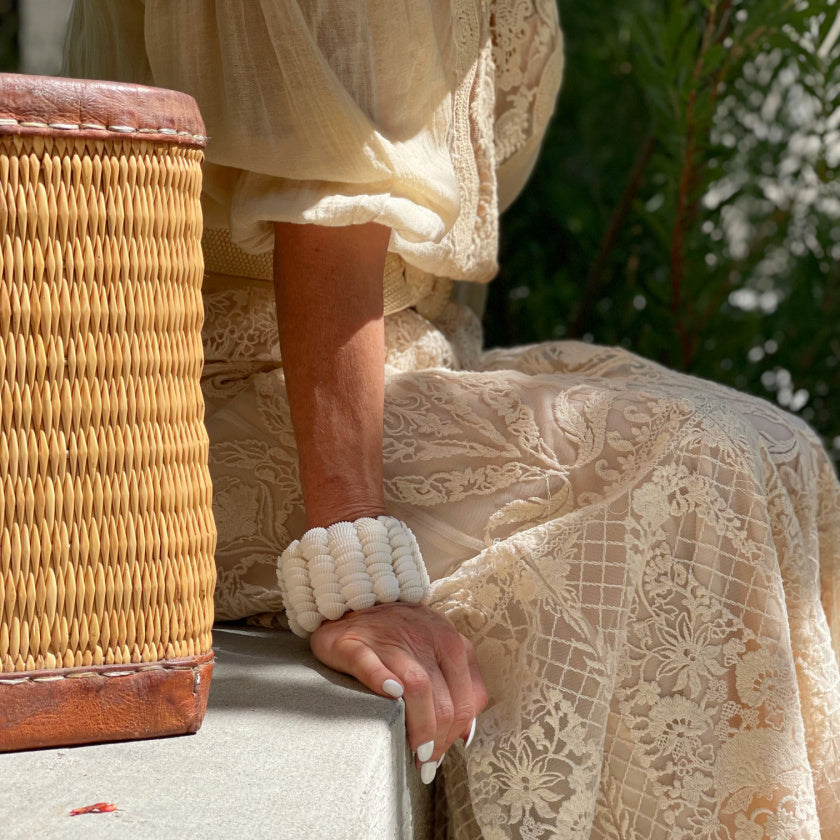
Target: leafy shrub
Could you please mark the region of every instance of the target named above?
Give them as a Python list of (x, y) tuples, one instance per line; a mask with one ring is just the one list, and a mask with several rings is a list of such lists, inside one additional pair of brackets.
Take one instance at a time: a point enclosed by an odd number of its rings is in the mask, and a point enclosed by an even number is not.
[(504, 219), (500, 279), (491, 286), (487, 323), (488, 343), (497, 344), (571, 337), (624, 346), (673, 367), (767, 397), (800, 414), (820, 432), (836, 458), (840, 459), (840, 134), (840, 3), (836, 0), (622, 0), (590, 0), (586, 3), (560, 2), (567, 44), (567, 77), (533, 182)]

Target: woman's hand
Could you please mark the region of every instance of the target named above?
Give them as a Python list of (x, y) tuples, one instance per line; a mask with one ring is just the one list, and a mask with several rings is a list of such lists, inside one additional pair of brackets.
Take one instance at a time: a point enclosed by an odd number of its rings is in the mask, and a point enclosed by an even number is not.
[[(427, 783), (433, 776), (434, 765), (458, 737), (467, 740), (474, 720), (487, 704), (487, 693), (471, 643), (457, 631), (445, 617), (428, 606), (393, 603), (347, 613), (340, 620), (324, 622), (310, 639), (313, 652), (322, 663), (334, 669), (354, 676), (369, 689), (382, 696), (395, 696), (385, 688), (386, 681), (393, 680), (403, 688), (409, 744), (418, 757), (418, 766), (424, 763), (423, 778)], [(429, 755), (429, 743), (434, 743)]]

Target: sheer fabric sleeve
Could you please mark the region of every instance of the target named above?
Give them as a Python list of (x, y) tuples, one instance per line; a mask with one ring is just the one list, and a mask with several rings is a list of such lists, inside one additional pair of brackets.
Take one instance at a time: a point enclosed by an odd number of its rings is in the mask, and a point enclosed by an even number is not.
[(493, 34), (495, 77), (495, 125), (494, 130), (499, 210), (504, 211), (521, 191), (533, 171), (553, 112), (564, 71), (564, 47), (555, 0), (518, 1), (496, 3)]
[(393, 229), (390, 249), (414, 268), (435, 276), (484, 282), (495, 275), (498, 219), (497, 162), (502, 164), (502, 204), (521, 187), (536, 155), (559, 82), (562, 51), (555, 0), (145, 0), (77, 0), (69, 33), (66, 69), (69, 74), (142, 81), (186, 91), (198, 100), (210, 137), (205, 174), (205, 220), (209, 228), (226, 228), (236, 247), (255, 255), (273, 248), (273, 221), (337, 225), (377, 222)]

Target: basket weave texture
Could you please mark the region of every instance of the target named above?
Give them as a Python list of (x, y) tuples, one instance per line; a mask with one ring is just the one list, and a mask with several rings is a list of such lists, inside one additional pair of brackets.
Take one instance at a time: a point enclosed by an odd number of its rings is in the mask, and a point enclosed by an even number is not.
[(207, 438), (199, 380), (202, 366), (201, 139), (171, 130), (152, 136), (140, 126), (80, 125), (4, 113), (0, 103), (0, 677), (57, 669), (128, 665), (203, 656), (211, 650), (215, 531), (212, 517)]

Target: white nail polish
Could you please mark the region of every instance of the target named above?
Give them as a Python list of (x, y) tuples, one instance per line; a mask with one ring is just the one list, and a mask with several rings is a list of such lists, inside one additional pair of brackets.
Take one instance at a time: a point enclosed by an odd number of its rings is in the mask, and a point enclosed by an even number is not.
[(469, 748), (469, 747), (473, 740), (475, 734), (476, 728), (476, 718), (474, 718), (472, 722), (470, 732), (464, 746), (465, 749)]
[(434, 750), (434, 741), (430, 741), (423, 744), (418, 747), (416, 753), (418, 760), (422, 763), (428, 762), (430, 760)]
[(438, 770), (441, 766), (444, 760), (446, 753), (444, 753), (440, 758), (437, 763)]
[(403, 697), (403, 688), (396, 680), (388, 679), (383, 682), (382, 690), (387, 694), (396, 699)]
[(437, 769), (437, 762), (429, 761), (422, 764), (420, 770), (421, 779), (423, 783), (428, 785), (434, 780)]

